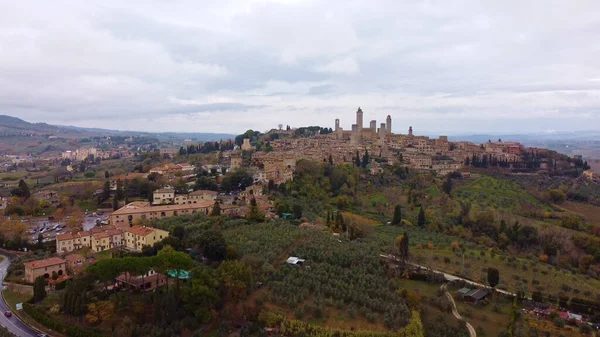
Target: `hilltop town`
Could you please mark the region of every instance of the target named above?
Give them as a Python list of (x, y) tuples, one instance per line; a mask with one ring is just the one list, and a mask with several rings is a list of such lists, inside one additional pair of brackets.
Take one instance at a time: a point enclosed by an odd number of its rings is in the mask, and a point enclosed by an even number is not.
[[(1, 243), (12, 259), (7, 271), (5, 296), (24, 300), (24, 314), (49, 328), (73, 335), (103, 336), (110, 334), (111, 326), (133, 326), (146, 335), (180, 335), (225, 329), (241, 335), (253, 328), (257, 335), (319, 335), (446, 336), (500, 335), (514, 325), (531, 332), (551, 330), (561, 334), (593, 333), (600, 325), (599, 309), (600, 262), (597, 249), (600, 230), (600, 178), (589, 168), (588, 159), (499, 139), (476, 143), (421, 136), (409, 125), (405, 134), (392, 133), (392, 115), (384, 123), (364, 125), (360, 107), (350, 130), (344, 130), (338, 118), (333, 126), (279, 127), (266, 132), (252, 131), (217, 141), (161, 140), (146, 136), (98, 136), (69, 139), (67, 149), (46, 148), (41, 152), (4, 154), (0, 175)], [(180, 306), (176, 316), (159, 311), (169, 303)], [(127, 316), (140, 303), (146, 303), (146, 315)], [(470, 328), (450, 314), (452, 309), (467, 318)], [(492, 316), (497, 324), (487, 324)]]

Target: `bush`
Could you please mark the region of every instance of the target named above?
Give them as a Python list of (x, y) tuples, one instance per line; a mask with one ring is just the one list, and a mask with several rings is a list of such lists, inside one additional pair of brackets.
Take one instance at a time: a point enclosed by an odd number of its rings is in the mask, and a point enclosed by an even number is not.
[(46, 327), (53, 330), (61, 332), (69, 337), (102, 337), (102, 334), (90, 329), (78, 327), (76, 326), (66, 325), (59, 321), (54, 318), (48, 316), (34, 306), (28, 303), (23, 303), (23, 310), (36, 321)]

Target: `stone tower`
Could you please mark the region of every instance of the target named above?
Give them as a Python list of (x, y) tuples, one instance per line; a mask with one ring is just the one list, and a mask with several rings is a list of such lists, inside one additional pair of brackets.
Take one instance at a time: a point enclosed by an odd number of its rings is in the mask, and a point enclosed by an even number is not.
[(413, 136), (413, 130), (411, 125), (409, 128), (409, 133), (408, 134), (409, 136)]
[(356, 113), (356, 123), (359, 134), (362, 131), (363, 127), (363, 112), (360, 107), (359, 107)]
[(335, 131), (337, 132), (339, 128), (340, 121), (339, 119), (335, 119)]
[(376, 120), (371, 120), (370, 123), (370, 128), (373, 133), (376, 133)]
[(379, 136), (381, 144), (382, 146), (385, 142), (386, 134), (386, 124), (381, 122), (379, 130)]
[(392, 132), (392, 120), (390, 115), (388, 115), (386, 119), (386, 130), (387, 134), (391, 134)]
[(357, 145), (359, 142), (359, 134), (358, 125), (356, 124), (352, 124), (351, 134), (350, 141), (351, 145)]

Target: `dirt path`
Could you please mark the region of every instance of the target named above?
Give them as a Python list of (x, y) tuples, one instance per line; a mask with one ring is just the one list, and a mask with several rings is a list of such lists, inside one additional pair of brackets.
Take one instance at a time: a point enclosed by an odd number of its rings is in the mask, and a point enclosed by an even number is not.
[(452, 296), (446, 290), (447, 283), (444, 283), (440, 288), (444, 293), (449, 300), (452, 305), (452, 313), (456, 319), (457, 319), (464, 322), (466, 326), (469, 331), (471, 337), (476, 337), (477, 335), (475, 330), (471, 324), (466, 321), (458, 312), (455, 302)]

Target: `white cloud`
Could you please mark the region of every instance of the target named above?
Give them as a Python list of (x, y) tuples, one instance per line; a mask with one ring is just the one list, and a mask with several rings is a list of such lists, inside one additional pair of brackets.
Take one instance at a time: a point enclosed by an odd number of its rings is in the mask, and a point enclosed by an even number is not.
[(239, 132), (249, 128), (265, 130), (281, 123), (293, 125), (332, 125), (335, 118), (340, 118), (344, 127), (349, 128), (358, 105), (365, 111), (365, 118), (381, 120), (391, 113), (395, 129), (403, 131), (411, 124), (418, 130), (463, 131), (526, 131), (588, 129), (600, 118), (600, 17), (599, 1), (486, 2), (467, 0), (455, 2), (401, 2), (390, 0), (374, 4), (368, 1), (226, 0), (211, 3), (183, 0), (176, 6), (162, 2), (140, 3), (109, 0), (97, 4), (65, 0), (48, 3), (24, 1), (0, 2), (0, 112), (33, 121), (148, 130)]
[(360, 68), (356, 60), (350, 57), (345, 57), (347, 58), (338, 59), (324, 65), (316, 67), (316, 70), (320, 72), (330, 73), (337, 74), (355, 74), (360, 72)]

